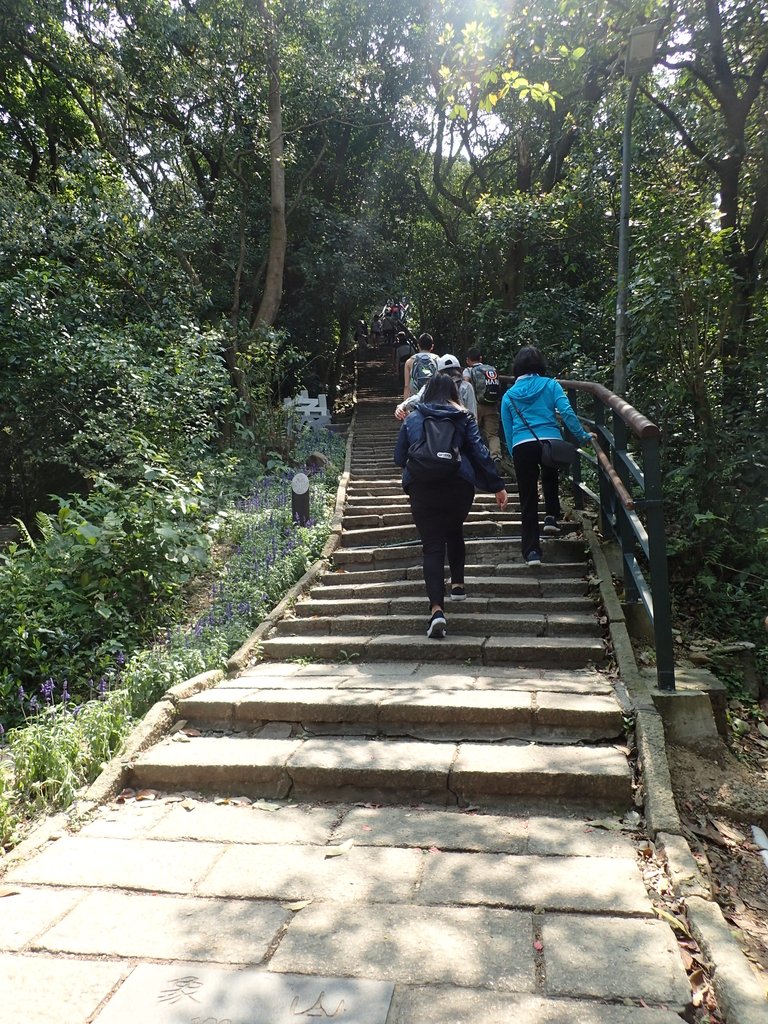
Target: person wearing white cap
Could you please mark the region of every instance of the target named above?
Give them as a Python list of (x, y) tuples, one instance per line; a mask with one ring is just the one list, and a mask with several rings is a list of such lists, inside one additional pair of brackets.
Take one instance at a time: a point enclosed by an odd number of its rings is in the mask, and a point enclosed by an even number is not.
[[(462, 379), (462, 369), (459, 361), (453, 354), (446, 354), (438, 358), (437, 365), (438, 372), (445, 374), (455, 381), (459, 392), (459, 397), (462, 404), (476, 419), (477, 416), (477, 402), (474, 389), (471, 383)], [(422, 400), (426, 385), (418, 392), (402, 402), (397, 406), (394, 414), (396, 419), (403, 420)]]

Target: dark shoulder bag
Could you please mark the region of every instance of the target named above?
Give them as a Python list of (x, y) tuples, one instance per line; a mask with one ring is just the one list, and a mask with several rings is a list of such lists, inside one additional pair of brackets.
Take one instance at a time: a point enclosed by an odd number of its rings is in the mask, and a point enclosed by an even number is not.
[(558, 470), (569, 468), (574, 461), (578, 449), (572, 444), (560, 438), (554, 439), (543, 439), (539, 438), (509, 393), (510, 401), (518, 415), (532, 435), (539, 443), (541, 447), (541, 464), (546, 467)]

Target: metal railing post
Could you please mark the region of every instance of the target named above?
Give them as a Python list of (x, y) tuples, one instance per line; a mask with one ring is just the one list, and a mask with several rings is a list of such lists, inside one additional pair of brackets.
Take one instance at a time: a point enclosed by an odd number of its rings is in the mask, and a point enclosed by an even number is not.
[[(581, 477), (581, 459), (578, 457), (573, 460), (570, 472), (571, 480), (571, 495), (575, 508), (579, 510), (584, 510), (584, 500), (580, 489)], [(566, 393), (575, 415), (578, 415), (578, 398), (577, 393), (569, 389)]]
[[(634, 556), (635, 544), (634, 533), (627, 517), (627, 512), (617, 500), (616, 505), (616, 515), (621, 552), (624, 584), (624, 599), (627, 604), (639, 604), (640, 596), (636, 583), (626, 558)], [(630, 475), (624, 462), (619, 456), (627, 452), (629, 430), (621, 417), (614, 410), (613, 417), (614, 456), (612, 461), (617, 474), (627, 490), (631, 490)]]
[[(608, 538), (614, 535), (614, 501), (615, 493), (602, 467), (598, 464), (598, 486), (600, 503), (599, 510), (599, 529), (603, 537)], [(594, 419), (599, 446), (610, 458), (610, 448), (600, 429), (605, 427), (605, 408), (599, 397), (595, 394), (594, 401)]]
[(649, 549), (650, 583), (653, 605), (653, 621), (657, 669), (657, 685), (660, 690), (675, 690), (674, 656), (672, 634), (672, 616), (669, 586), (663, 506), (663, 495), (660, 456), (660, 443), (657, 436), (642, 439), (645, 497), (644, 506)]

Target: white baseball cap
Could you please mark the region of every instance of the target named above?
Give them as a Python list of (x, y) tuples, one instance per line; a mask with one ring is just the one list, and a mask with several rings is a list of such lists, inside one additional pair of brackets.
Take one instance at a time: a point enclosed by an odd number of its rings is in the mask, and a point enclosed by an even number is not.
[(456, 357), (451, 354), (446, 354), (438, 358), (438, 362), (437, 365), (438, 371), (442, 371), (455, 368), (461, 369), (461, 365)]

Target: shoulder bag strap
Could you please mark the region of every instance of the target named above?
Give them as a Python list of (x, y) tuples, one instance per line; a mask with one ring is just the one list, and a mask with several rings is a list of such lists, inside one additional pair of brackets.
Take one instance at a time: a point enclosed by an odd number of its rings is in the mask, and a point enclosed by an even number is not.
[(519, 416), (529, 431), (536, 440), (540, 442), (540, 439), (528, 422), (526, 418), (515, 402), (511, 395), (511, 390), (509, 393), (510, 401)]

